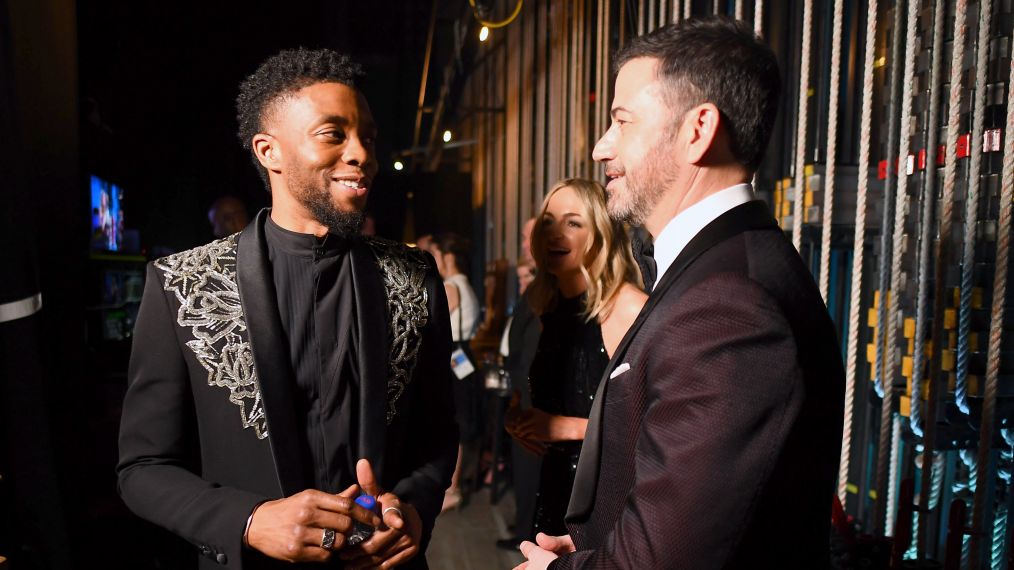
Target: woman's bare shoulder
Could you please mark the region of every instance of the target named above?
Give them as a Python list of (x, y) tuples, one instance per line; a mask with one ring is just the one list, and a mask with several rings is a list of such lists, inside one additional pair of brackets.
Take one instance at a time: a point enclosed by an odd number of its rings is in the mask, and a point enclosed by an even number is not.
[(617, 293), (615, 308), (625, 313), (631, 314), (631, 320), (636, 317), (648, 299), (648, 295), (641, 289), (630, 283), (624, 283)]

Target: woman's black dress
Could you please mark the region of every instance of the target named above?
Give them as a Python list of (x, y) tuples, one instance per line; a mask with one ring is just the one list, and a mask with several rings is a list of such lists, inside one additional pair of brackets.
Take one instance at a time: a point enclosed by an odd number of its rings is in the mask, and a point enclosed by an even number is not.
[[(533, 406), (549, 414), (588, 418), (597, 388), (609, 360), (604, 346), (600, 327), (596, 319), (588, 321), (584, 315), (584, 295), (569, 299), (559, 298), (556, 307), (540, 317), (543, 327), (537, 351), (529, 373), (529, 379)], [(582, 441), (551, 443), (542, 463), (539, 488), (536, 500), (534, 531), (556, 536), (567, 534), (564, 519), (572, 491)]]

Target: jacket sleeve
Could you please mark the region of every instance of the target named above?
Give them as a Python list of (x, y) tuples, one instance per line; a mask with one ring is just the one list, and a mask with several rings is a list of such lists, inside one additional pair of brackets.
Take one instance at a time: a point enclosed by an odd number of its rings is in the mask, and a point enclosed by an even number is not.
[(118, 491), (125, 503), (135, 514), (176, 534), (196, 545), (201, 554), (231, 568), (241, 568), (242, 537), (247, 519), (254, 506), (268, 497), (217, 485), (203, 479), (198, 475), (199, 451), (197, 444), (196, 422), (187, 366), (176, 334), (175, 317), (169, 306), (159, 273), (149, 263), (144, 292), (135, 328), (119, 435)]
[(553, 562), (550, 568), (661, 568), (706, 569), (724, 567), (739, 542), (800, 407), (803, 396), (802, 373), (797, 362), (796, 345), (790, 326), (774, 299), (754, 282), (740, 275), (718, 274), (692, 287), (676, 303), (655, 309), (668, 311), (648, 350), (632, 372), (645, 383), (644, 419), (635, 444), (633, 486), (619, 518), (599, 548), (571, 553)]
[(458, 428), (455, 418), (450, 368), (451, 338), (446, 296), (441, 281), (436, 274), (434, 260), (426, 253), (427, 267), (426, 285), (429, 291), (429, 319), (424, 329), (423, 340), (413, 379), (417, 384), (409, 422), (409, 441), (398, 453), (411, 453), (416, 467), (409, 476), (398, 482), (392, 491), (401, 499), (413, 505), (419, 512), (423, 524), (422, 551), (428, 543), (436, 517), (440, 512), (445, 491), (449, 486), (456, 462), (458, 449)]

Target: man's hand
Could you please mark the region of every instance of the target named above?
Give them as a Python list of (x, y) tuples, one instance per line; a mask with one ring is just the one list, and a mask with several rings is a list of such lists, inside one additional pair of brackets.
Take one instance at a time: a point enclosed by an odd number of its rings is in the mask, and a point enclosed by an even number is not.
[[(292, 562), (324, 562), (330, 559), (333, 551), (341, 548), (355, 521), (375, 526), (382, 522), (375, 514), (355, 504), (354, 499), (358, 492), (358, 486), (353, 485), (336, 496), (316, 490), (306, 490), (287, 498), (266, 502), (256, 509), (251, 519), (247, 540), (249, 546), (271, 558)], [(329, 551), (321, 546), (325, 529), (332, 529), (336, 532), (334, 544)]]
[(575, 547), (569, 535), (555, 537), (540, 533), (536, 537), (537, 544), (527, 541), (521, 543), (520, 550), (527, 560), (514, 568), (514, 570), (542, 570), (547, 568), (550, 563), (561, 555), (575, 551)]
[(559, 556), (560, 555), (571, 553), (577, 551), (570, 535), (556, 536), (551, 536), (544, 533), (539, 533), (536, 537), (536, 542), (538, 546)]
[(378, 567), (384, 569), (392, 568), (406, 562), (418, 554), (422, 533), (422, 521), (414, 507), (408, 503), (402, 502), (392, 493), (385, 493), (377, 483), (368, 460), (360, 459), (357, 465), (357, 478), (363, 491), (376, 497), (383, 514), (383, 524), (379, 526), (370, 539), (341, 553), (340, 558), (348, 561), (347, 568), (353, 569)]

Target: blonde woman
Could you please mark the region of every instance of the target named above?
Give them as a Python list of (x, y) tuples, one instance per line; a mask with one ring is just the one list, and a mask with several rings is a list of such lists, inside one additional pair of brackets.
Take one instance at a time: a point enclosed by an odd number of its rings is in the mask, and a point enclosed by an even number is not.
[(524, 411), (514, 404), (507, 416), (507, 430), (526, 448), (543, 456), (533, 533), (544, 532), (552, 536), (566, 534), (564, 519), (593, 398), (610, 357), (646, 301), (637, 267), (631, 254), (629, 240), (621, 225), (610, 220), (606, 208), (606, 192), (598, 183), (580, 179), (569, 179), (557, 183), (546, 196), (532, 236), (532, 251), (539, 270), (528, 292), (533, 311), (540, 316), (542, 327), (539, 347), (529, 373), (532, 407)]

